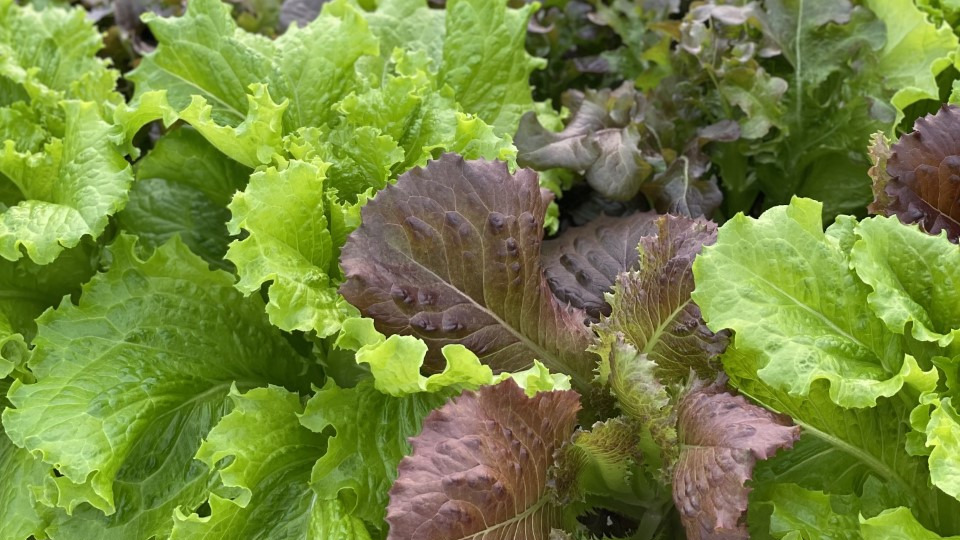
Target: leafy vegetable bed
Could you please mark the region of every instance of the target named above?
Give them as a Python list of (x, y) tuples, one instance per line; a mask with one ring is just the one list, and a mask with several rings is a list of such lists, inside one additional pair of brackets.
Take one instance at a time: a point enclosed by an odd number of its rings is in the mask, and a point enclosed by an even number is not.
[(199, 0), (0, 2), (0, 540), (47, 539), (577, 540), (598, 539), (960, 539), (960, 355), (960, 107), (960, 8), (949, 0), (545, 0), (543, 5), (511, 0)]

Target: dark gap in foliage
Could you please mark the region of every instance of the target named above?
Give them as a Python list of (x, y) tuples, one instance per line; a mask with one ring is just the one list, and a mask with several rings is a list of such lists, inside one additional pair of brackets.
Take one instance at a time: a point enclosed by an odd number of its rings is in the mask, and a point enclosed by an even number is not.
[(602, 508), (597, 508), (577, 517), (578, 522), (586, 526), (596, 537), (626, 538), (635, 533), (639, 526), (639, 521), (610, 510)]

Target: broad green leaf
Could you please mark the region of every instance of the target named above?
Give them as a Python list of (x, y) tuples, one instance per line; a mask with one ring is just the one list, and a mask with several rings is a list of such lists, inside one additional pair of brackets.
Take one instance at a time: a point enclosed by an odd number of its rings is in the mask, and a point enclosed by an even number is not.
[(82, 9), (43, 9), (38, 11), (29, 5), (22, 7), (12, 0), (1, 0), (0, 5), (0, 102), (0, 111), (17, 101), (26, 101), (45, 114), (55, 117), (47, 120), (49, 130), (58, 137), (63, 137), (62, 113), (58, 109), (60, 100), (69, 99), (91, 101), (99, 107), (122, 101), (115, 89), (118, 73), (108, 68), (108, 62), (96, 56), (102, 45), (100, 34)]
[(264, 283), (270, 282), (267, 312), (272, 323), (285, 330), (314, 330), (321, 337), (336, 333), (343, 319), (353, 311), (338, 294), (329, 274), (336, 266), (328, 222), (324, 188), (326, 165), (291, 160), (283, 170), (269, 168), (253, 174), (245, 191), (236, 194), (229, 207), (234, 217), (227, 226), (232, 234), (239, 234), (241, 229), (250, 232), (249, 236), (230, 245), (226, 257), (236, 265), (240, 279), (236, 286), (247, 295), (259, 291)]
[[(956, 526), (960, 505), (951, 497), (929, 486), (930, 469), (925, 458), (910, 455), (904, 444), (904, 434), (910, 430), (911, 405), (903, 395), (878, 398), (875, 406), (867, 408), (847, 408), (835, 405), (823, 381), (813, 385), (807, 396), (794, 396), (783, 390), (765, 383), (757, 372), (764, 355), (755, 351), (733, 347), (723, 357), (724, 369), (739, 392), (769, 409), (789, 416), (801, 428), (804, 435), (791, 451), (782, 453), (765, 463), (764, 472), (759, 473), (758, 482), (796, 483), (805, 488), (840, 495), (863, 496), (862, 506), (873, 509), (872, 515), (888, 507), (902, 505), (909, 506), (921, 512), (923, 523), (931, 527)], [(936, 383), (936, 372), (912, 379), (918, 392), (932, 390)], [(908, 364), (917, 365), (908, 357)]]
[(454, 89), (457, 102), (463, 106), (464, 111), (474, 113), (493, 127), (497, 134), (512, 134), (522, 114), (534, 106), (528, 81), (532, 70), (545, 66), (545, 61), (531, 57), (522, 46), (526, 37), (527, 22), (536, 6), (528, 5), (516, 10), (507, 8), (505, 0), (449, 0), (446, 5), (446, 31), (440, 80)]
[(158, 248), (148, 260), (139, 259), (133, 239), (121, 235), (111, 249), (111, 268), (85, 285), (78, 306), (66, 300), (39, 318), (34, 350), (28, 365), (37, 382), (14, 381), (8, 396), (13, 407), (3, 413), (3, 425), (12, 441), (55, 467), (62, 475), (47, 481), (45, 500), (73, 514), (61, 514), (54, 526), (64, 536), (90, 538), (109, 530), (114, 534), (163, 535), (171, 528), (174, 507), (192, 508), (204, 501), (210, 475), (193, 457), (204, 435), (231, 406), (227, 396), (232, 384), (243, 390), (270, 383), (305, 390), (316, 375), (266, 319), (261, 301), (244, 297), (234, 288), (231, 274), (208, 270), (207, 264), (176, 239)]
[[(198, 450), (197, 459), (219, 473), (221, 486), (209, 496), (210, 515), (206, 517), (178, 514), (171, 540), (241, 538), (256, 538), (322, 540), (370, 540), (366, 528), (357, 518), (345, 515), (340, 502), (320, 500), (310, 487), (310, 472), (315, 462), (326, 450), (326, 436), (304, 428), (297, 419), (304, 409), (300, 396), (279, 387), (255, 388), (241, 395), (234, 386), (229, 394), (235, 408), (215, 425)], [(227, 457), (233, 458), (227, 466), (217, 466)]]
[(858, 510), (855, 497), (833, 495), (819, 491), (805, 489), (795, 484), (776, 484), (768, 489), (762, 488), (766, 502), (772, 506), (772, 513), (770, 517), (769, 532), (776, 538), (791, 538), (790, 534), (799, 535), (795, 538), (850, 540), (860, 540), (860, 526), (856, 515)]
[(856, 228), (857, 240), (851, 253), (851, 263), (860, 278), (874, 290), (868, 297), (869, 304), (892, 332), (911, 335), (920, 341), (932, 341), (943, 347), (950, 345), (960, 334), (960, 304), (956, 300), (956, 293), (960, 286), (960, 250), (943, 236), (933, 236), (923, 233), (915, 226), (905, 226), (896, 218), (875, 217), (863, 220)]
[(430, 9), (425, 0), (378, 0), (376, 11), (368, 15), (369, 26), (379, 40), (382, 56), (388, 57), (398, 48), (422, 51), (431, 62), (434, 72), (441, 65), (446, 31), (445, 25), (446, 11), (437, 9)]
[(562, 443), (572, 434), (579, 405), (578, 393), (569, 390), (541, 393), (529, 398), (512, 380), (482, 388), (475, 392), (465, 392), (428, 416), (419, 435), (410, 440), (414, 451), (400, 463), (398, 477), (391, 489), (387, 518), (390, 525), (388, 539), (421, 538), (425, 540), (443, 540), (471, 537), (504, 540), (520, 537), (547, 538), (552, 528), (559, 528), (562, 509), (552, 497), (548, 485), (548, 472)]
[(220, 124), (235, 125), (244, 120), (248, 104), (247, 88), (251, 83), (280, 80), (279, 71), (269, 55), (275, 52), (273, 45), (264, 38), (257, 39), (237, 28), (230, 14), (230, 6), (217, 0), (197, 0), (189, 3), (183, 18), (162, 18), (148, 12), (143, 18), (158, 41), (157, 49), (143, 58), (137, 68), (126, 76), (136, 85), (136, 98), (155, 90), (164, 90), (171, 106), (178, 111), (186, 109), (195, 94), (212, 106), (211, 118)]
[[(928, 449), (924, 453), (929, 455), (930, 478), (933, 485), (955, 498), (960, 499), (960, 418), (950, 398), (937, 399), (928, 393), (917, 408), (911, 415), (911, 425), (920, 431), (920, 440)], [(917, 422), (921, 416), (926, 422)]]
[(245, 186), (251, 171), (223, 155), (192, 128), (184, 126), (169, 133), (160, 139), (152, 150), (136, 163), (136, 180), (130, 192), (130, 200), (124, 210), (118, 214), (118, 221), (123, 229), (138, 236), (140, 245), (153, 249), (179, 234), (182, 241), (195, 253), (213, 265), (225, 265), (223, 258), (230, 240), (226, 225), (230, 218), (227, 205), (235, 192)]
[(928, 99), (940, 101), (936, 76), (953, 63), (960, 41), (947, 24), (934, 25), (912, 0), (867, 0), (866, 5), (886, 25), (886, 41), (876, 69), (885, 86), (895, 92), (891, 100), (897, 111), (896, 126), (903, 117), (903, 110), (915, 102)]
[[(4, 480), (0, 485), (0, 523), (4, 524), (0, 532), (0, 540), (22, 540), (31, 536), (43, 538), (43, 529), (46, 524), (49, 512), (35, 500), (34, 491), (44, 484), (45, 478), (52, 476), (52, 467), (32, 455), (27, 451), (14, 445), (0, 426), (0, 470), (4, 470)], [(0, 378), (0, 411), (8, 405), (5, 396), (10, 386), (10, 379)]]
[[(0, 523), (4, 523), (0, 535), (1, 540), (22, 540), (32, 536), (43, 539), (43, 531), (46, 521), (42, 507), (38, 507), (39, 503), (34, 501), (32, 492), (35, 486), (42, 486), (45, 479), (52, 475), (52, 467), (33, 456), (27, 451), (15, 446), (0, 429), (0, 465), (3, 471), (3, 481), (0, 485)], [(0, 389), (5, 390), (5, 385), (0, 382)]]
[(109, 216), (121, 209), (127, 200), (127, 191), (133, 179), (131, 168), (113, 141), (113, 127), (101, 118), (97, 103), (66, 101), (63, 105), (65, 112), (64, 138), (51, 138), (38, 153), (20, 152), (13, 141), (6, 141), (0, 155), (0, 172), (12, 181), (22, 193), (24, 200), (0, 213), (0, 257), (14, 261), (22, 257), (21, 247), (33, 261), (42, 264), (49, 264), (65, 249), (78, 245), (83, 237), (97, 238), (106, 228)]
[(67, 295), (78, 293), (81, 285), (94, 274), (100, 254), (92, 245), (84, 243), (65, 252), (53, 264), (41, 266), (25, 258), (15, 262), (0, 260), (0, 380), (26, 362), (28, 356), (27, 345), (36, 333), (35, 319), (46, 309), (56, 305)]
[(317, 19), (303, 29), (291, 29), (275, 41), (278, 52), (278, 66), (284, 86), (280, 95), (290, 97), (291, 103), (287, 115), (287, 123), (289, 127), (331, 125), (337, 117), (334, 106), (357, 85), (354, 65), (361, 57), (377, 55), (380, 50), (377, 40), (370, 31), (366, 19), (359, 11), (343, 1), (327, 3)]
[(894, 395), (902, 387), (908, 366), (904, 361), (904, 338), (890, 333), (883, 322), (868, 307), (869, 287), (861, 282), (849, 267), (849, 255), (831, 233), (823, 233), (821, 204), (811, 200), (794, 198), (790, 205), (767, 210), (758, 220), (737, 215), (720, 229), (717, 243), (704, 249), (693, 265), (697, 288), (691, 296), (701, 309), (708, 326), (715, 331), (730, 328), (736, 332), (736, 347), (758, 352), (761, 356), (758, 375), (765, 383), (796, 396), (806, 396), (815, 380), (828, 381), (831, 401), (845, 407), (874, 406), (878, 397)]
[(954, 536), (944, 537), (929, 530), (919, 523), (909, 508), (902, 507), (887, 510), (877, 516), (867, 519), (860, 517), (860, 527), (864, 540), (891, 540), (908, 538), (912, 540), (959, 540), (960, 536)]

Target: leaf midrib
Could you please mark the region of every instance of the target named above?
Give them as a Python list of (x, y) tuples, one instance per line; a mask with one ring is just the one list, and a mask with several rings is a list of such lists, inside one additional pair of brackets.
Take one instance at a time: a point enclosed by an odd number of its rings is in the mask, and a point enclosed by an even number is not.
[(546, 504), (549, 496), (545, 493), (532, 505), (520, 513), (505, 521), (489, 526), (482, 530), (471, 534), (468, 536), (461, 536), (455, 540), (473, 540), (485, 538), (487, 534), (523, 521), (534, 514)]
[[(560, 356), (551, 354), (541, 346), (507, 323), (489, 308), (444, 279), (431, 269), (424, 266), (421, 262), (402, 250), (395, 249), (395, 251), (403, 256), (417, 267), (425, 271), (438, 282), (461, 297), (468, 299), (471, 304), (489, 316), (499, 325), (505, 329), (519, 341), (531, 350), (544, 362), (552, 365), (555, 371), (559, 371), (571, 377), (576, 385), (581, 388), (587, 388), (590, 384), (578, 371), (574, 370)], [(541, 274), (540, 279), (543, 279)]]

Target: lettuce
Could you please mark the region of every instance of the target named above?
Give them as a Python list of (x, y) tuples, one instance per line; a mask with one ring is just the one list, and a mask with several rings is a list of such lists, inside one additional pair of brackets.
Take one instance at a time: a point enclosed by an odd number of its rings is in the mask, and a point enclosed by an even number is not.
[(508, 539), (523, 535), (546, 539), (552, 529), (560, 524), (560, 508), (551, 499), (547, 481), (548, 467), (556, 450), (572, 432), (578, 408), (578, 394), (571, 390), (542, 393), (529, 398), (512, 380), (466, 393), (426, 417), (422, 432), (412, 440), (413, 452), (400, 463), (398, 478), (391, 489), (387, 520), (391, 526), (389, 538), (446, 539), (470, 535), (496, 539)]
[[(951, 457), (957, 430), (950, 397), (955, 386), (956, 345), (953, 339), (958, 323), (953, 307), (955, 246), (942, 237), (927, 236), (915, 226), (904, 226), (896, 218), (874, 217), (860, 222), (844, 216), (823, 231), (820, 203), (796, 198), (789, 206), (773, 208), (757, 220), (739, 216), (721, 228), (716, 245), (707, 248), (694, 265), (697, 289), (692, 293), (711, 329), (735, 329), (733, 345), (722, 357), (724, 369), (738, 389), (767, 408), (789, 415), (806, 433), (797, 449), (774, 458), (762, 476), (767, 484), (789, 483), (858, 501), (861, 517), (860, 533), (866, 538), (876, 534), (876, 524), (902, 514), (898, 507), (909, 508), (918, 525), (946, 534), (956, 530), (957, 487), (954, 481), (957, 465)], [(786, 490), (771, 486), (755, 503), (775, 507), (770, 529), (782, 528), (800, 509), (787, 510)], [(829, 455), (829, 470), (818, 472), (806, 456)], [(821, 497), (819, 504), (834, 504)]]
[(873, 180), (874, 200), (870, 208), (872, 212), (889, 216), (897, 216), (903, 223), (917, 223), (925, 230), (933, 234), (944, 232), (952, 242), (960, 241), (960, 192), (956, 180), (955, 167), (957, 144), (951, 134), (958, 119), (958, 107), (945, 105), (936, 115), (929, 115), (916, 121), (913, 132), (904, 135), (892, 146), (881, 133), (876, 136), (870, 150), (875, 165), (870, 171)]
[[(118, 2), (35, 1), (26, 6), (0, 0), (0, 469), (0, 540), (118, 538), (122, 540), (242, 538), (337, 540), (486, 537), (536, 540), (955, 537), (960, 533), (960, 417), (955, 399), (960, 383), (960, 254), (955, 246), (954, 107), (922, 120), (896, 144), (878, 134), (867, 149), (865, 134), (911, 118), (955, 87), (956, 11), (941, 1), (615, 1), (402, 0)], [(863, 209), (869, 153), (875, 190), (872, 219), (833, 215)]]
[(466, 161), (455, 155), (446, 155), (422, 169), (415, 169), (402, 176), (396, 185), (380, 192), (362, 211), (362, 225), (351, 234), (340, 258), (346, 279), (340, 293), (386, 333), (415, 335), (429, 344), (428, 366), (435, 371), (440, 367), (439, 348), (452, 343), (464, 344), (497, 372), (525, 369), (537, 358), (549, 368), (570, 375), (579, 388), (587, 386), (594, 363), (586, 349), (591, 340), (583, 311), (562, 304), (551, 292), (542, 273), (540, 256), (546, 201), (531, 170), (522, 170), (511, 176), (505, 164), (482, 161)]
[[(399, 174), (442, 150), (456, 150), (467, 156), (510, 159), (514, 152), (509, 136), (523, 109), (533, 107), (526, 76), (540, 64), (526, 56), (517, 40), (530, 10), (513, 11), (498, 3), (462, 1), (451, 5), (439, 21), (450, 29), (439, 42), (397, 41), (397, 34), (416, 24), (437, 24), (437, 13), (412, 0), (387, 2), (369, 14), (343, 1), (327, 4), (317, 19), (301, 29), (294, 27), (272, 42), (237, 28), (224, 5), (215, 0), (191, 2), (183, 18), (145, 17), (160, 45), (129, 75), (137, 89), (133, 106), (118, 109), (117, 117), (128, 139), (148, 120), (161, 119), (167, 124), (178, 118), (191, 124), (214, 148), (241, 164), (258, 170), (231, 204), (230, 234), (249, 233), (247, 238), (230, 246), (226, 258), (238, 267), (241, 290), (249, 294), (269, 283), (271, 321), (284, 330), (314, 331), (320, 338), (334, 334), (351, 311), (338, 303), (336, 255), (341, 245), (333, 243), (334, 226), (356, 226), (353, 206), (366, 199), (368, 191), (381, 189)], [(460, 40), (461, 29), (482, 20), (498, 26), (493, 38), (509, 57), (483, 58), (471, 40)], [(515, 71), (487, 68), (509, 60)], [(262, 207), (266, 189), (279, 198)], [(472, 85), (473, 77), (484, 77), (485, 85)], [(305, 234), (309, 242), (294, 241)], [(277, 254), (264, 259), (263, 252)]]
[(39, 11), (5, 0), (0, 5), (0, 50), (4, 54), (0, 63), (0, 137), (0, 175), (2, 212), (0, 216), (0, 257), (14, 262), (25, 254), (37, 264), (50, 264), (67, 248), (75, 247), (85, 238), (98, 238), (107, 227), (109, 217), (124, 206), (133, 177), (110, 120), (111, 109), (123, 99), (114, 89), (118, 73), (108, 68), (106, 62), (94, 56), (100, 47), (100, 38), (81, 10), (49, 10)]

